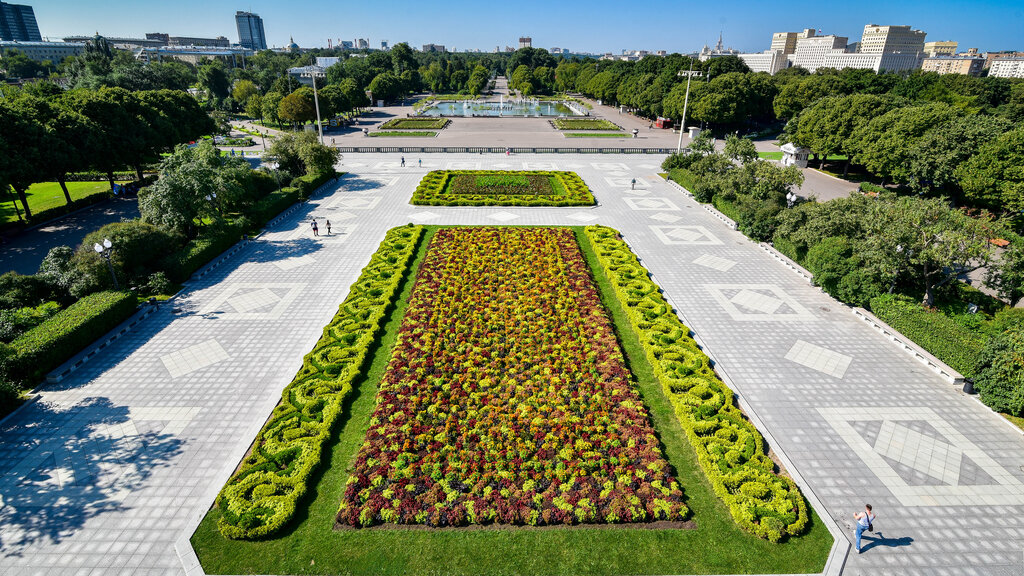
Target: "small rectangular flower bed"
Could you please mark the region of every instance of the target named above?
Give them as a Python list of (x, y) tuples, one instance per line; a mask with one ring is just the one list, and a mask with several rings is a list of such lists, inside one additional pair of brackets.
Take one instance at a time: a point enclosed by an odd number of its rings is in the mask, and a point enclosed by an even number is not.
[(443, 129), (452, 121), (446, 118), (430, 119), (408, 118), (395, 118), (385, 122), (378, 127), (379, 130), (438, 130)]
[(621, 130), (621, 127), (610, 121), (598, 118), (577, 118), (573, 119), (567, 118), (559, 118), (551, 120), (553, 125), (557, 130), (599, 130), (604, 131)]
[(582, 206), (595, 204), (594, 198), (588, 187), (576, 173), (565, 171), (498, 171), (476, 170), (440, 170), (429, 172), (416, 188), (411, 203), (415, 205), (480, 206)]

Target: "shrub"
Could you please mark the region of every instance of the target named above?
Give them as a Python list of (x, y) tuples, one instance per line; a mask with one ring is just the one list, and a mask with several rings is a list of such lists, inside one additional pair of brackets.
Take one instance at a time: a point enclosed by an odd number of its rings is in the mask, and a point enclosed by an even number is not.
[(74, 290), (81, 294), (100, 288), (111, 288), (112, 284), (107, 264), (93, 249), (94, 244), (110, 239), (112, 246), (110, 261), (120, 282), (127, 285), (144, 284), (150, 275), (158, 269), (163, 259), (183, 246), (183, 237), (137, 220), (108, 224), (86, 235), (72, 260), (76, 271), (83, 282), (87, 281), (90, 288)]
[(871, 299), (870, 304), (872, 312), (879, 318), (965, 377), (972, 377), (977, 374), (979, 363), (979, 356), (984, 347), (985, 341), (983, 336), (964, 327), (940, 312), (924, 308), (920, 303), (906, 296), (885, 294)]
[(302, 199), (307, 199), (320, 187), (338, 176), (336, 172), (330, 172), (321, 174), (311, 174), (295, 178), (291, 181), (290, 186), (297, 189)]
[(34, 307), (25, 307), (7, 310), (0, 310), (0, 341), (9, 342), (24, 332), (40, 324), (60, 311), (61, 307), (57, 302), (49, 301)]
[(447, 118), (430, 119), (422, 118), (395, 118), (385, 122), (378, 127), (378, 130), (438, 130), (447, 127), (450, 122)]
[(256, 203), (251, 211), (252, 225), (259, 227), (264, 225), (270, 220), (287, 208), (300, 200), (300, 191), (296, 188), (288, 187), (278, 191), (272, 192)]
[(183, 283), (197, 270), (215, 257), (228, 249), (241, 239), (242, 230), (232, 225), (226, 224), (222, 227), (215, 229), (205, 229), (194, 239), (188, 242), (182, 249), (167, 256), (161, 263), (161, 267), (171, 281), (178, 283)]
[(422, 226), (407, 226), (391, 229), (355, 283), (314, 349), (304, 358), (303, 366), (295, 378), (282, 392), (282, 400), (255, 439), (253, 449), (218, 495), (217, 505), (223, 513), (218, 525), (221, 534), (231, 539), (255, 539), (277, 532), (294, 515), (297, 503), (308, 488), (307, 483), (321, 460), (323, 447), (356, 377), (360, 374), (381, 329), (388, 309), (397, 293), (423, 231)]
[(847, 237), (828, 237), (807, 252), (806, 261), (807, 268), (814, 276), (814, 282), (832, 296), (843, 302), (863, 307), (869, 306), (871, 298), (881, 294), (882, 288), (878, 281), (873, 280), (865, 270), (862, 260), (855, 255), (853, 244)]
[(996, 411), (1008, 413), (1015, 416), (1024, 416), (1024, 326), (1019, 324), (991, 339), (982, 352), (975, 384), (979, 392), (981, 401)]
[(1007, 307), (996, 313), (992, 319), (985, 327), (985, 333), (991, 337), (997, 336), (1010, 329), (1024, 325), (1024, 308), (1013, 308)]
[(25, 307), (35, 307), (46, 301), (58, 299), (53, 286), (43, 278), (33, 275), (22, 275), (12, 271), (0, 276), (0, 309), (17, 309)]
[(802, 265), (805, 265), (806, 251), (789, 239), (779, 235), (778, 229), (773, 237), (772, 244), (774, 248), (792, 260)]
[[(695, 175), (686, 168), (672, 168), (669, 172), (669, 178), (679, 184), (687, 190), (696, 195), (695, 189), (700, 185)], [(710, 202), (710, 197), (706, 200), (697, 200), (705, 203)]]
[(83, 298), (14, 340), (11, 345), (16, 355), (8, 364), (8, 376), (12, 381), (30, 384), (37, 382), (45, 375), (99, 337), (111, 330), (131, 315), (136, 309), (136, 298), (128, 292), (110, 292), (92, 294)]
[(557, 130), (621, 130), (621, 127), (605, 119), (593, 118), (578, 118), (574, 119), (564, 118), (558, 118), (551, 121)]
[(774, 464), (766, 454), (762, 437), (735, 405), (733, 392), (717, 378), (708, 358), (689, 335), (691, 330), (681, 322), (645, 269), (614, 230), (601, 226), (588, 226), (585, 232), (643, 348), (657, 378), (670, 401), (704, 472), (715, 492), (726, 504), (734, 520), (739, 526), (773, 542), (801, 533), (806, 529), (809, 517), (806, 503), (793, 480), (774, 474)]

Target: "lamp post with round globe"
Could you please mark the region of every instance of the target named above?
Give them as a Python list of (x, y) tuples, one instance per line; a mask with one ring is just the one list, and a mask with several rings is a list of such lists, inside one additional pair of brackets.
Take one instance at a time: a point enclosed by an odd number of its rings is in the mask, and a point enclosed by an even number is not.
[(111, 261), (112, 247), (112, 242), (107, 238), (105, 238), (102, 243), (94, 243), (94, 250), (102, 257), (106, 260), (113, 282), (115, 290), (119, 290), (119, 284)]

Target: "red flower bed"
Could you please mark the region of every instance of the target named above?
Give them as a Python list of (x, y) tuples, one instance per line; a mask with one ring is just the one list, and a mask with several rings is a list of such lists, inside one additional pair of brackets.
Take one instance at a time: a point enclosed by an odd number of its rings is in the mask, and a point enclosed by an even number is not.
[(339, 523), (355, 526), (394, 523), (453, 526), (494, 523), (535, 525), (680, 520), (687, 514), (680, 489), (667, 467), (640, 396), (633, 386), (612, 327), (572, 232), (564, 228), (454, 228), (438, 230), (421, 267), (391, 360), (378, 392), (377, 405), (338, 513)]

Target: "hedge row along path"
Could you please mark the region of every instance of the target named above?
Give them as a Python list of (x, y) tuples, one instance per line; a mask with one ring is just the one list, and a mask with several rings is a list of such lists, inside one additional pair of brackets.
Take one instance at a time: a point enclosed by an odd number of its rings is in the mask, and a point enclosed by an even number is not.
[(630, 323), (640, 338), (647, 357), (670, 400), (704, 471), (718, 496), (726, 502), (735, 521), (742, 527), (773, 542), (801, 533), (806, 529), (809, 517), (805, 500), (792, 480), (773, 473), (774, 464), (767, 456), (761, 435), (734, 404), (732, 391), (716, 376), (707, 357), (689, 335), (691, 330), (684, 325), (660, 293), (660, 288), (650, 280), (648, 273), (615, 230), (600, 225), (586, 228), (586, 234), (614, 287), (616, 296), (626, 309)]
[(391, 305), (410, 258), (422, 233), (422, 226), (409, 226), (390, 230), (373, 256), (312, 352), (305, 357), (302, 369), (282, 393), (282, 400), (258, 435), (249, 454), (218, 497), (217, 503), (222, 512), (220, 530), (227, 538), (259, 538), (278, 531), (295, 513), (296, 503), (306, 491), (309, 478), (321, 461), (322, 448), (341, 410), (342, 404), (378, 336), (386, 309)]
[(355, 526), (389, 523), (461, 526), (469, 524), (542, 525), (683, 520), (687, 512), (678, 483), (670, 474), (642, 400), (635, 389), (611, 325), (572, 232), (565, 228), (483, 228), (442, 229), (436, 233), (420, 271), (388, 370), (380, 386), (377, 406), (339, 512), (339, 523)]

